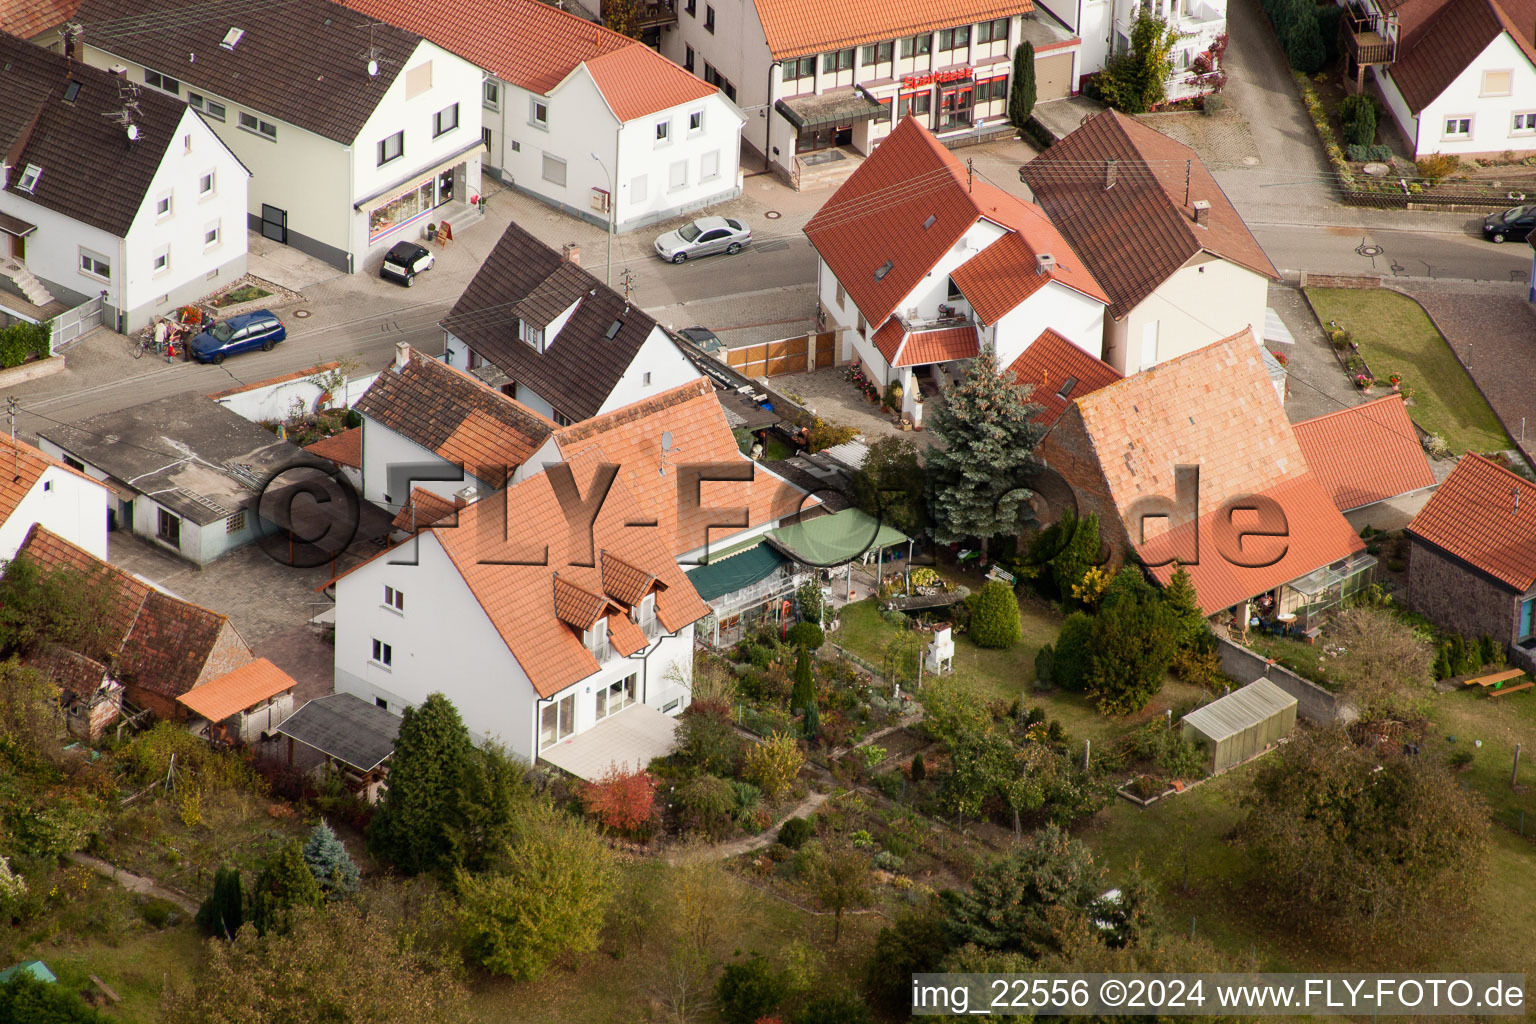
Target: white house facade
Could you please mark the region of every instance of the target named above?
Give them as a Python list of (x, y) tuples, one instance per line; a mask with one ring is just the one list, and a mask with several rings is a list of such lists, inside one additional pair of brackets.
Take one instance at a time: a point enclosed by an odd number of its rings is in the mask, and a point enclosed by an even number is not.
[(11, 126), (0, 168), (0, 270), (33, 308), (13, 311), (36, 321), (98, 296), (103, 304), (103, 321), (121, 331), (135, 331), (163, 312), (203, 297), (245, 273), (247, 248), (244, 218), (248, 172), (198, 115), (171, 99), (136, 88), (91, 67), (69, 66), (65, 58), (10, 37), (0, 37), (0, 50), (13, 70), (13, 111), (25, 119)]
[(1250, 328), (1261, 337), (1265, 323), (1269, 279), (1264, 275), (1202, 249), (1119, 320), (1107, 316), (1104, 326), (1104, 360), (1126, 376), (1189, 352), (1217, 340)]
[(0, 525), (0, 563), (13, 558), (34, 525), (40, 525), (94, 556), (106, 560), (108, 552), (108, 488), (37, 449), (23, 443), (0, 438), (0, 448), (10, 446), (11, 452), (0, 451), (13, 470), (0, 489), (12, 510)]
[[(250, 172), (245, 224), (272, 240), (288, 244), (348, 272), (359, 271), (397, 240), (421, 238), (427, 222), (472, 222), (480, 216), (468, 203), (480, 197), (481, 73), (474, 65), (416, 36), (384, 24), (370, 24), (338, 4), (318, 0), (229, 14), (230, 25), (205, 19), (168, 22), (164, 34), (112, 30), (124, 18), (155, 18), (162, 0), (84, 0), (77, 18), (86, 26), (81, 58), (98, 67), (117, 70), (131, 81), (180, 99), (201, 115)], [(110, 26), (93, 33), (93, 21)]]

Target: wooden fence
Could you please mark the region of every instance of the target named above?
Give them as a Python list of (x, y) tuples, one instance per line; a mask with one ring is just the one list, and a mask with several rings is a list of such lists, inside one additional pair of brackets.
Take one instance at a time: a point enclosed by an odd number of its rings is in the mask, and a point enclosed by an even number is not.
[(727, 350), (727, 365), (747, 377), (768, 377), (830, 367), (835, 364), (835, 332), (825, 332), (735, 348)]

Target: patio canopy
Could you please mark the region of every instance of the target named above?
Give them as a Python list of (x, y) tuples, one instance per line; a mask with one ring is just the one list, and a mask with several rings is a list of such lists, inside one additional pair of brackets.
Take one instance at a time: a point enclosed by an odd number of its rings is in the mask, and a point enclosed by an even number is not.
[(305, 744), (362, 772), (372, 771), (393, 753), (401, 719), (396, 716), (350, 693), (341, 692), (310, 700), (277, 727), (276, 732)]
[(688, 571), (687, 576), (702, 600), (708, 602), (750, 586), (770, 576), (786, 563), (786, 559), (759, 537), (748, 543), (725, 549), (718, 553), (711, 553), (707, 564)]
[(583, 780), (596, 780), (612, 765), (632, 769), (645, 769), (653, 759), (669, 754), (674, 747), (677, 720), (646, 704), (635, 704), (601, 721), (590, 729), (540, 751), (540, 758)]
[(892, 526), (887, 525), (858, 509), (848, 509), (829, 515), (820, 516), (768, 532), (765, 537), (769, 543), (789, 557), (806, 564), (823, 567), (839, 566), (859, 558), (869, 551), (909, 542), (910, 538)]

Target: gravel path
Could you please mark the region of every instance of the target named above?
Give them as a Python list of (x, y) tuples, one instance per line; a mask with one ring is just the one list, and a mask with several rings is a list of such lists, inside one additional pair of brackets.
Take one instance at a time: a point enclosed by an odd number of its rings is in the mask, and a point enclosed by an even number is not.
[(128, 872), (100, 859), (83, 853), (76, 852), (68, 855), (72, 861), (90, 868), (133, 892), (155, 897), (172, 903), (190, 915), (195, 915), (199, 907), (190, 898), (176, 891), (163, 887), (153, 880)]

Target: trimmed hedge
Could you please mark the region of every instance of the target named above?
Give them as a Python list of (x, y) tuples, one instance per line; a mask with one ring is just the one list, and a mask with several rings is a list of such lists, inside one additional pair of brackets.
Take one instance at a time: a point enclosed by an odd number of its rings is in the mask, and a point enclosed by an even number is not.
[(1000, 649), (1008, 649), (1016, 645), (1022, 638), (1021, 618), (1017, 598), (1008, 586), (996, 579), (986, 583), (982, 588), (970, 621), (970, 632), (974, 641), (981, 647)]

